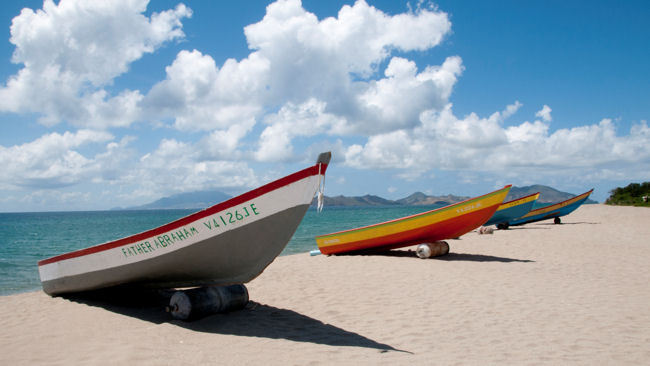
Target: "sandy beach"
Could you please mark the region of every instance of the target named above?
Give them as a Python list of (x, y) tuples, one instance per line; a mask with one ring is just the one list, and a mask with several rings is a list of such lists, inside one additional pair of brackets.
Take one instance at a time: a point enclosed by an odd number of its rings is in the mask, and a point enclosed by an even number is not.
[(650, 363), (650, 209), (600, 205), (584, 205), (555, 226), (550, 220), (483, 235), (472, 232), (450, 242), (451, 254), (435, 259), (420, 260), (409, 248), (384, 255), (352, 256), (294, 255), (277, 258), (262, 275), (247, 285), (251, 302), (245, 310), (210, 316), (194, 322), (173, 321), (156, 298), (143, 302), (112, 299), (49, 297), (41, 291), (0, 297), (0, 363), (7, 365), (30, 364), (120, 364), (175, 365), (217, 364), (223, 365), (398, 364), (480, 365), (489, 364), (637, 365)]

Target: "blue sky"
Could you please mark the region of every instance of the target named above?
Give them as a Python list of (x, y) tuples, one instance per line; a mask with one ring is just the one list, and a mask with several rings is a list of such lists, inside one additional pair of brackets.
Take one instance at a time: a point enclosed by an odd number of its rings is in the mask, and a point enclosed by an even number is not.
[(311, 164), (320, 151), (331, 150), (334, 156), (326, 182), (326, 195), (375, 195), (396, 199), (420, 191), (430, 194), (480, 195), (507, 184), (520, 185), (543, 184), (577, 194), (595, 187), (594, 198), (602, 202), (612, 188), (650, 179), (650, 62), (650, 6), (646, 2), (564, 1), (423, 2), (419, 1), (252, 1), (240, 2), (115, 0), (105, 5), (95, 1), (3, 1), (0, 14), (0, 163), (0, 212), (103, 209), (137, 205), (180, 192), (211, 189), (237, 194)]

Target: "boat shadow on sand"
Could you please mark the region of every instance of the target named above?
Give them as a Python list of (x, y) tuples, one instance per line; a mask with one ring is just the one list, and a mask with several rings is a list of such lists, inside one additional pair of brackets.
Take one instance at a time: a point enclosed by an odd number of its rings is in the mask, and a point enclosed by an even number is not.
[[(512, 226), (508, 227), (505, 231), (515, 230), (541, 230), (539, 229), (548, 230), (553, 226), (576, 225), (598, 225), (602, 223), (598, 222), (563, 222), (559, 224), (555, 224), (554, 222), (537, 222), (533, 223), (530, 223), (516, 226)], [(498, 231), (504, 231), (503, 229)]]
[[(458, 253), (451, 252), (441, 256), (430, 258), (427, 260), (454, 261), (492, 262), (517, 262), (528, 263), (535, 262), (532, 260), (518, 259), (478, 254)], [(421, 260), (413, 250), (388, 250), (386, 251), (373, 251), (343, 254), (339, 254), (337, 255), (356, 256), (382, 256), (393, 257), (412, 258)]]
[(563, 222), (559, 224), (556, 224), (552, 222), (543, 222), (539, 223), (536, 223), (536, 225), (538, 225), (542, 226), (543, 225), (552, 226), (575, 225), (581, 225), (585, 224), (592, 225), (597, 225), (601, 223), (599, 222)]
[(250, 301), (244, 310), (223, 314), (216, 314), (196, 322), (174, 322), (179, 326), (196, 331), (202, 332), (277, 339), (285, 339), (297, 342), (304, 342), (336, 346), (347, 346), (377, 349), (383, 352), (394, 351), (411, 353), (407, 351), (397, 349), (389, 345), (380, 343), (356, 333), (351, 332), (288, 309), (283, 309)]
[(113, 289), (93, 291), (63, 296), (67, 300), (91, 306), (100, 307), (112, 312), (158, 324), (167, 323), (198, 332), (276, 339), (285, 339), (297, 342), (304, 342), (335, 346), (349, 346), (376, 349), (382, 352), (393, 351), (411, 353), (407, 351), (397, 349), (389, 345), (380, 343), (356, 333), (320, 321), (292, 310), (279, 308), (250, 301), (244, 309), (227, 313), (215, 314), (190, 322), (173, 319), (164, 309), (175, 290), (152, 290), (113, 288)]

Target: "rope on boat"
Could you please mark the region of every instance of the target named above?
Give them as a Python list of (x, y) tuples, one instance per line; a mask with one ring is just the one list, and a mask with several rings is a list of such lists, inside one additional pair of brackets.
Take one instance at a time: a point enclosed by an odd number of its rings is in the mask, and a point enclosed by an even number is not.
[(319, 179), (319, 185), (317, 197), (317, 210), (318, 212), (322, 212), (324, 201), (325, 176), (321, 174), (321, 168), (322, 164), (319, 163), (319, 173), (318, 171)]

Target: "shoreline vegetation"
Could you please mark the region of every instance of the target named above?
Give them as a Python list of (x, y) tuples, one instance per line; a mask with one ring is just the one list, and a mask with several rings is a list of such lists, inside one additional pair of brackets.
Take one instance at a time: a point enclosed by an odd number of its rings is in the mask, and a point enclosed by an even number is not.
[(610, 196), (604, 203), (608, 205), (650, 207), (650, 182), (644, 182), (642, 183), (632, 183), (624, 187), (619, 187), (610, 191)]

